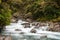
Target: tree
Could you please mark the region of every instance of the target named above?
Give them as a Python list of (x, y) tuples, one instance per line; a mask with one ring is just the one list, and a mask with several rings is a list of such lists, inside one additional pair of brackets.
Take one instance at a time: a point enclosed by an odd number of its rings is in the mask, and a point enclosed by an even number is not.
[(27, 10), (27, 13), (30, 12), (32, 13), (33, 17), (34, 20), (45, 21), (55, 21), (52, 19), (56, 19), (56, 21), (58, 21), (57, 18), (59, 18), (60, 14), (60, 10), (59, 6), (55, 1), (49, 0), (39, 0), (35, 1)]
[(4, 27), (5, 26), (9, 24), (10, 24), (11, 16), (12, 11), (9, 9), (9, 5), (7, 3), (1, 2), (0, 5), (0, 33), (1, 31)]

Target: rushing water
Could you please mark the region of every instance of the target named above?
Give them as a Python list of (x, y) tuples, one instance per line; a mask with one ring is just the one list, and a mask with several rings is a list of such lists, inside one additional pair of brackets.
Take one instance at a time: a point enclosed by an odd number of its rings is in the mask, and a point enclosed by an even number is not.
[[(32, 23), (30, 23), (31, 28), (24, 28), (24, 25), (20, 25), (23, 23), (28, 23), (28, 22), (20, 20), (16, 23), (11, 23), (10, 25), (6, 26), (6, 28), (3, 32), (2, 34), (4, 35), (8, 35), (12, 36), (12, 39), (15, 40), (60, 40), (60, 33), (58, 32), (51, 32), (46, 30), (48, 27), (48, 23), (46, 27), (40, 27), (39, 29), (35, 29), (35, 26), (32, 26)], [(37, 30), (36, 31), (36, 33), (33, 33), (29, 32), (33, 29)], [(18, 30), (19, 31), (16, 30), (17, 28)]]

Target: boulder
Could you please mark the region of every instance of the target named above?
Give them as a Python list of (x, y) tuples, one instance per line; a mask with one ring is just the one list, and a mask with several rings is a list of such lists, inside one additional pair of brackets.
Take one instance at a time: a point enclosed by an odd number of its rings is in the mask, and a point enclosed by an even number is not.
[(37, 26), (41, 23), (39, 22), (34, 22), (33, 21), (32, 26)]
[(49, 29), (49, 31), (51, 31), (60, 32), (60, 25), (57, 21), (57, 23), (54, 23), (52, 28), (51, 26)]

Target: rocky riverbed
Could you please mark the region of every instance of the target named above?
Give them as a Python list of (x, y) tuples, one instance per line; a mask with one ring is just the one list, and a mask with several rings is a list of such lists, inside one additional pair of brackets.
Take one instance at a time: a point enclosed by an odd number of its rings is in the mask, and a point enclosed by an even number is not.
[(0, 35), (0, 40), (12, 40), (12, 37), (10, 36), (4, 35)]
[[(30, 23), (32, 23), (33, 26), (37, 26), (34, 28), (40, 28), (38, 27), (46, 26), (46, 23), (48, 23), (49, 28), (47, 29), (50, 31), (56, 32), (60, 32), (60, 22), (40, 22), (33, 21), (30, 19), (25, 19), (27, 20), (22, 19), (27, 22), (29, 23), (24, 23), (21, 25), (25, 25), (25, 28), (30, 27)], [(15, 23), (19, 21), (18, 20), (12, 19), (13, 21), (11, 22)]]
[(48, 26), (54, 26), (52, 25), (54, 24), (51, 25), (51, 23), (45, 22), (29, 22), (21, 20), (19, 20), (15, 23), (11, 23), (11, 24), (6, 26), (2, 34), (5, 35), (11, 35), (13, 39), (14, 40), (60, 40), (59, 36), (60, 38), (60, 32), (53, 32), (51, 29), (49, 32), (49, 28), (52, 28)]
[(51, 23), (49, 29), (49, 31), (58, 32), (60, 32), (60, 22), (54, 22), (56, 23)]

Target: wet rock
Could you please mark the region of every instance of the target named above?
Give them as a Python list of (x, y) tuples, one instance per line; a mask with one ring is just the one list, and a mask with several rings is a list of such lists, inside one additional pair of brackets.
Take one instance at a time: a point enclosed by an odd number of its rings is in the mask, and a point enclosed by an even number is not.
[(37, 27), (47, 26), (47, 23), (41, 22), (34, 22), (33, 21), (32, 26), (39, 26)]
[(34, 22), (33, 21), (32, 26), (37, 26), (41, 23), (39, 22)]
[(53, 27), (50, 27), (49, 30), (50, 31), (60, 32), (60, 25), (57, 21), (56, 23), (53, 23)]
[(0, 35), (0, 40), (12, 40), (11, 36), (6, 36)]
[(33, 29), (29, 32), (34, 33), (36, 33), (36, 31), (37, 30)]
[(19, 33), (22, 34), (24, 34), (24, 32)]
[(24, 25), (24, 28), (30, 28), (30, 23), (24, 23), (21, 25)]
[(40, 23), (39, 25), (42, 27), (43, 26), (47, 26), (47, 23)]
[(31, 23), (33, 21), (30, 19), (26, 19), (27, 22)]
[(40, 22), (35, 25), (37, 27), (34, 27), (38, 29), (44, 27), (47, 28), (48, 24), (47, 26), (47, 23), (42, 23)]
[(32, 23), (32, 26), (35, 26), (35, 23)]
[(15, 31), (23, 31), (20, 29), (15, 29)]
[(24, 28), (30, 28), (30, 26), (29, 25), (25, 25)]
[(24, 23), (21, 25), (30, 25), (30, 23)]
[(38, 29), (39, 29), (39, 26), (37, 26), (33, 28)]

